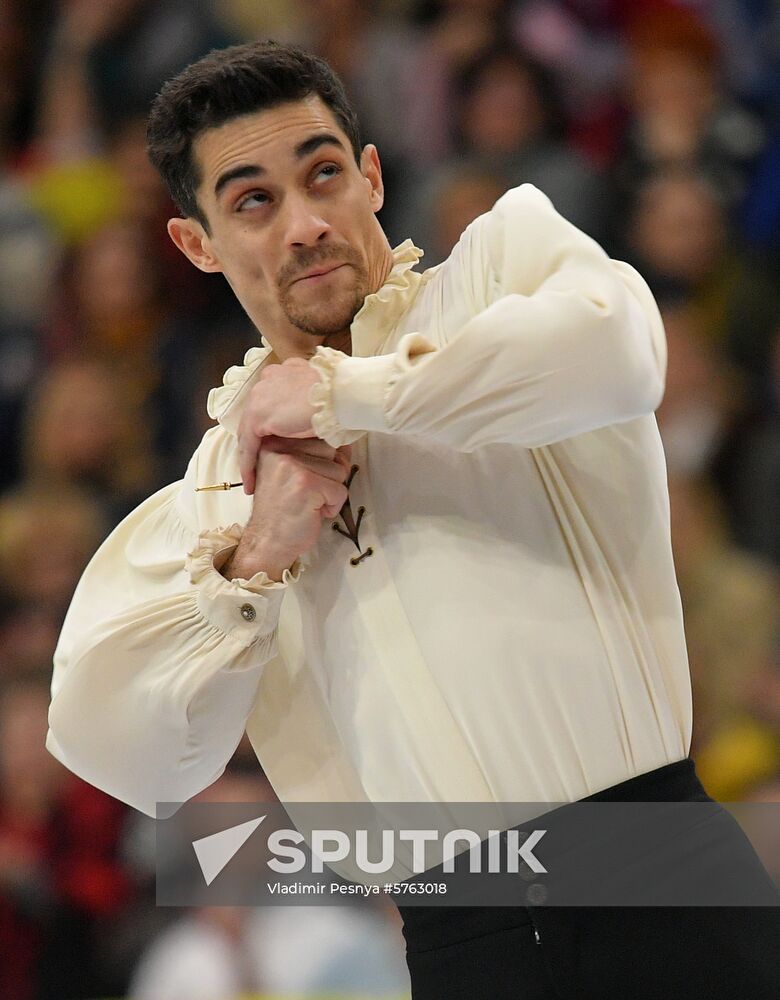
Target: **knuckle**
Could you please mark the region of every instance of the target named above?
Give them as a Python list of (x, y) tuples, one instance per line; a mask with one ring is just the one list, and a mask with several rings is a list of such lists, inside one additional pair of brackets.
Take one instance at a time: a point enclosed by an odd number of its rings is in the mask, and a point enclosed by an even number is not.
[(298, 464), (291, 474), (291, 481), (294, 487), (300, 492), (305, 492), (309, 490), (311, 478), (310, 473)]
[(270, 452), (275, 456), (273, 460), (280, 466), (283, 468), (291, 467), (296, 464), (292, 456), (288, 453), (284, 451), (275, 451)]

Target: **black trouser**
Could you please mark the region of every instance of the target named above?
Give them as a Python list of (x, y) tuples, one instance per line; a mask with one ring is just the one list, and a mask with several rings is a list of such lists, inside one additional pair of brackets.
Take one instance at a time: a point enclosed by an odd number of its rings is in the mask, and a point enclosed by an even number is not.
[[(727, 865), (732, 876), (736, 864), (741, 877), (777, 896), (778, 906), (714, 907), (594, 907), (526, 906), (506, 907), (398, 906), (403, 919), (413, 1000), (679, 1000), (778, 1000), (780, 996), (780, 896), (738, 827), (725, 823), (722, 841), (703, 863), (715, 872)], [(713, 802), (700, 784), (692, 758), (685, 758), (587, 797), (582, 801)]]

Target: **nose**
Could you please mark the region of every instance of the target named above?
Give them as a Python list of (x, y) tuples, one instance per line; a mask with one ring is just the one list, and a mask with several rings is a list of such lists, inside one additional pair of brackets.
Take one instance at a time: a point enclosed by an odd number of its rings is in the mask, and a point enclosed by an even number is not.
[(318, 213), (315, 206), (304, 197), (288, 197), (287, 204), (287, 244), (293, 247), (312, 246), (326, 237), (330, 231), (331, 227)]

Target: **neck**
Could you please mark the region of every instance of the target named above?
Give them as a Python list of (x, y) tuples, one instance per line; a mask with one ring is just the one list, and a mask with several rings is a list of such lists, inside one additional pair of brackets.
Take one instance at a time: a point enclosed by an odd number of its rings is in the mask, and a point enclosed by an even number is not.
[(338, 333), (328, 337), (319, 339), (319, 344), (333, 348), (351, 356), (352, 352), (351, 327), (349, 327)]

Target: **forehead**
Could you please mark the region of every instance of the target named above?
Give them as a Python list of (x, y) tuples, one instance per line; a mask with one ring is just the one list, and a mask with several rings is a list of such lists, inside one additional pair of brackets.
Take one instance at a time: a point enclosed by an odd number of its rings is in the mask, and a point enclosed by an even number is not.
[(218, 127), (209, 129), (199, 135), (193, 145), (193, 155), (199, 170), (201, 190), (212, 191), (215, 180), (225, 171), (243, 164), (258, 164), (270, 173), (276, 165), (287, 165), (294, 157), (294, 149), (299, 142), (318, 133), (335, 133), (349, 150), (350, 143), (330, 108), (315, 94), (299, 101), (287, 102), (272, 108), (235, 118)]

